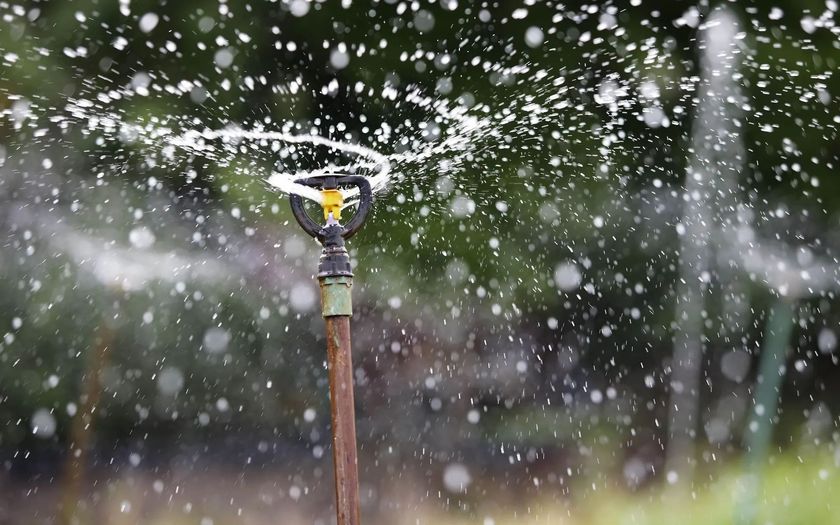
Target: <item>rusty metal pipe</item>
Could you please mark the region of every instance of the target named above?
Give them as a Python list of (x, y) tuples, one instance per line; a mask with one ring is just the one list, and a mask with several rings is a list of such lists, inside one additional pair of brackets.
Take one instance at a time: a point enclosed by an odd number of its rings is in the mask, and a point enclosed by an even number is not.
[(353, 381), (353, 370), (351, 354), (350, 317), (344, 315), (325, 317), (326, 326), (331, 410), (333, 453), (335, 480), (337, 525), (360, 525), (358, 470), (355, 425)]
[[(322, 227), (307, 215), (300, 196), (290, 195), (292, 213), (305, 232), (319, 240), (323, 247), (318, 268), (318, 276), (321, 292), (322, 313), (326, 324), (335, 486), (337, 525), (360, 525), (360, 509), (353, 384), (353, 370), (351, 353), (350, 320), (352, 313), (352, 271), (350, 258), (344, 242), (360, 229), (370, 211), (372, 200), (372, 190), (366, 178), (359, 176), (349, 176), (303, 179), (296, 182), (313, 187), (320, 187), (324, 198), (322, 203), (326, 224)], [(339, 222), (344, 197), (336, 190), (341, 185), (357, 186), (360, 196), (356, 212), (343, 227)]]
[(358, 469), (356, 439), (350, 328), (350, 319), (352, 315), (352, 276), (348, 255), (341, 237), (336, 235), (326, 241), (319, 266), (319, 279), (321, 292), (322, 312), (326, 327), (330, 395), (337, 525), (360, 525)]

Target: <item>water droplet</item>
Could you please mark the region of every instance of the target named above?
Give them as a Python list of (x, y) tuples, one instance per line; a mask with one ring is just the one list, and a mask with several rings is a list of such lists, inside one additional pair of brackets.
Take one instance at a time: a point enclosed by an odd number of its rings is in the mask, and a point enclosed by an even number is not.
[(465, 493), (472, 481), (472, 478), (466, 466), (459, 463), (451, 463), (445, 467), (443, 475), (443, 483), (446, 490), (455, 494)]
[(544, 38), (544, 33), (539, 27), (533, 26), (527, 29), (525, 33), (525, 41), (528, 46), (532, 48), (536, 48), (542, 45)]
[(330, 65), (334, 68), (339, 70), (347, 67), (350, 61), (350, 56), (346, 50), (336, 49), (331, 52), (330, 57)]
[(34, 412), (31, 419), (30, 424), (33, 434), (40, 438), (45, 439), (50, 438), (55, 434), (57, 427), (57, 422), (51, 411), (45, 408), (41, 408)]
[(148, 33), (155, 29), (159, 22), (159, 17), (156, 13), (148, 12), (141, 17), (139, 23), (139, 27), (142, 32)]
[(231, 336), (228, 331), (220, 327), (210, 327), (205, 333), (203, 339), (203, 346), (204, 350), (211, 354), (215, 354), (222, 353), (226, 351), (231, 340)]
[(291, 307), (298, 312), (304, 312), (312, 310), (315, 305), (317, 297), (310, 284), (300, 283), (293, 286), (289, 294), (289, 302)]
[(153, 246), (156, 240), (156, 237), (152, 231), (145, 226), (139, 226), (132, 229), (129, 234), (129, 241), (135, 248), (142, 249), (147, 249)]
[(838, 340), (836, 333), (832, 330), (828, 328), (822, 328), (818, 334), (817, 340), (817, 344), (820, 352), (824, 354), (832, 353), (837, 348)]
[(555, 268), (554, 275), (554, 281), (557, 288), (562, 291), (569, 292), (576, 290), (580, 285), (582, 281), (582, 275), (577, 264), (570, 261), (559, 263)]
[(429, 11), (425, 10), (419, 10), (415, 15), (413, 21), (416, 29), (421, 32), (427, 32), (434, 28), (435, 23), (435, 19), (433, 15)]
[(172, 367), (164, 367), (158, 375), (157, 380), (157, 386), (160, 393), (165, 395), (172, 396), (180, 392), (184, 385), (184, 378), (182, 373), (178, 368)]
[(301, 17), (305, 16), (308, 12), (310, 8), (309, 4), (309, 0), (292, 0), (289, 4), (289, 9), (292, 15), (297, 17)]
[(311, 423), (315, 420), (316, 416), (317, 415), (315, 410), (311, 408), (306, 408), (303, 414), (304, 421)]

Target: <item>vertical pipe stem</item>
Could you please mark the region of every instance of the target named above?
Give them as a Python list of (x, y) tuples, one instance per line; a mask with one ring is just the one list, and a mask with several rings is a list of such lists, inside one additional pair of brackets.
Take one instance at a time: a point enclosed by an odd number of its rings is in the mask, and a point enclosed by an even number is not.
[(89, 450), (93, 439), (95, 423), (95, 412), (99, 405), (102, 394), (102, 374), (108, 363), (110, 350), (114, 337), (113, 329), (108, 326), (108, 320), (104, 319), (98, 329), (94, 342), (95, 347), (90, 349), (82, 381), (82, 385), (78, 410), (72, 421), (69, 437), (69, 445), (61, 485), (62, 489), (61, 524), (72, 525), (79, 523), (79, 506), (85, 482), (85, 470), (87, 466)]
[(796, 320), (795, 305), (793, 300), (782, 298), (777, 300), (771, 310), (767, 321), (754, 397), (754, 407), (745, 433), (744, 444), (746, 448), (742, 493), (736, 510), (736, 523), (740, 525), (750, 525), (756, 521), (763, 466), (766, 462), (770, 445), (785, 375), (785, 367), (788, 347)]
[(346, 315), (325, 317), (327, 337), (328, 363), (330, 388), (333, 453), (335, 476), (337, 525), (360, 525), (358, 470), (355, 425), (353, 382), (353, 369), (351, 357), (350, 317)]
[(323, 248), (319, 264), (318, 278), (320, 283), (322, 312), (326, 325), (329, 379), (330, 385), (333, 451), (336, 498), (337, 525), (360, 525), (358, 469), (357, 460), (350, 330), (350, 318), (352, 314), (352, 276), (350, 260), (342, 236), (347, 232), (339, 224), (328, 224), (322, 231), (321, 237)]

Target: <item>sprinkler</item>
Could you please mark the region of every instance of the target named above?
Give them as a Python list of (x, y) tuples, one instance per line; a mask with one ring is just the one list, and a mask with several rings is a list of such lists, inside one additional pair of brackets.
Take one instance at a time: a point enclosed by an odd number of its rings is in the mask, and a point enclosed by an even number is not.
[[(317, 274), (321, 291), (322, 314), (325, 320), (326, 327), (336, 501), (337, 525), (360, 525), (358, 473), (353, 390), (353, 370), (351, 356), (350, 321), (352, 314), (351, 288), (353, 275), (345, 242), (361, 228), (371, 208), (372, 194), (370, 185), (365, 177), (351, 175), (331, 176), (307, 178), (295, 182), (321, 190), (325, 224), (321, 226), (310, 217), (305, 210), (302, 197), (294, 194), (290, 195), (291, 209), (297, 221), (307, 234), (317, 239), (323, 247)], [(339, 222), (344, 201), (340, 187), (356, 187), (360, 191), (356, 213), (343, 225)]]

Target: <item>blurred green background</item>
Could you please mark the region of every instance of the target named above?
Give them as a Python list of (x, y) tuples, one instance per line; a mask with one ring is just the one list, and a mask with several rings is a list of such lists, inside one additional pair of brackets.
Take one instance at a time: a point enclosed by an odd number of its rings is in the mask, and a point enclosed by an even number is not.
[[(0, 270), (0, 523), (333, 523), (327, 375), (315, 269), (320, 248), (294, 224), (285, 197), (264, 182), (271, 170), (312, 169), (330, 156), (306, 148), (281, 161), (268, 148), (241, 145), (216, 156), (164, 149), (108, 129), (106, 110), (126, 123), (183, 130), (242, 126), (318, 133), (394, 155), (434, 144), (458, 126), (431, 108), (404, 101), (412, 90), (491, 122), (490, 133), (472, 135), (469, 154), (441, 150), (421, 159), (394, 156), (395, 177), (378, 198), (365, 229), (349, 243), (355, 270), (353, 337), (364, 522), (369, 523), (701, 523), (834, 523), (840, 451), (837, 336), (838, 154), (837, 5), (832, 1), (724, 2), (634, 1), (628, 3), (324, 1), (0, 1)], [(669, 465), (679, 393), (675, 350), (691, 325), (702, 348), (684, 461)], [(737, 25), (733, 46), (739, 66), (721, 71), (704, 66), (704, 25), (723, 8)], [(90, 100), (100, 120), (64, 118), (70, 101)], [(703, 172), (709, 181), (692, 192), (691, 174)], [(699, 246), (705, 262), (686, 266)]]

